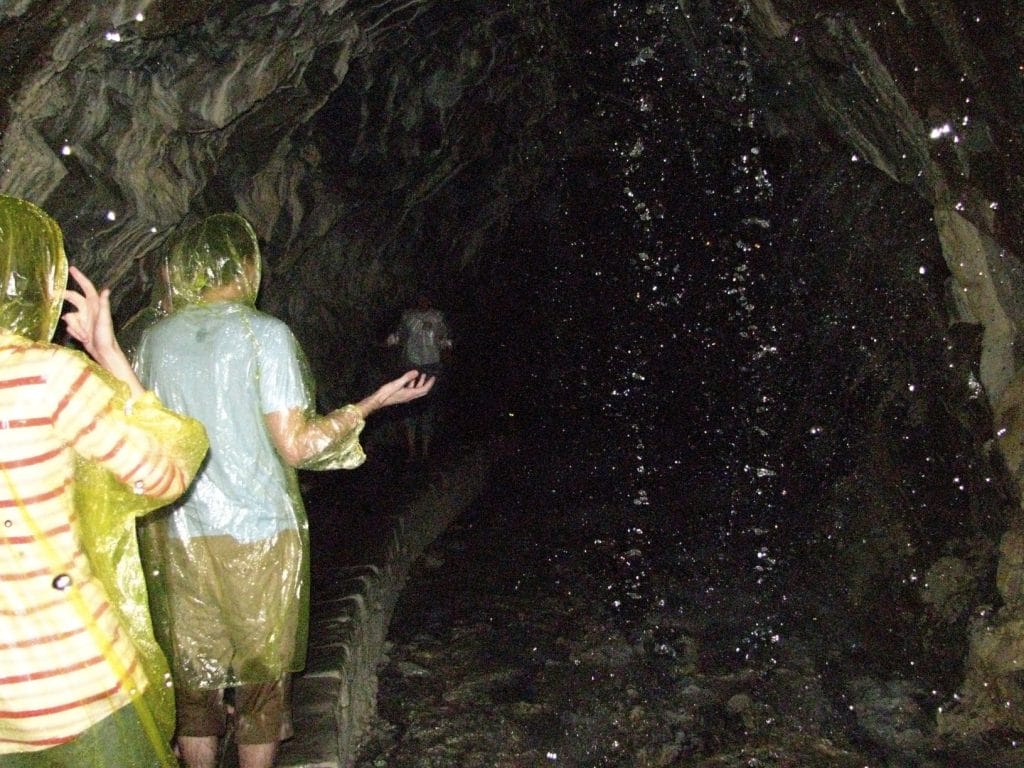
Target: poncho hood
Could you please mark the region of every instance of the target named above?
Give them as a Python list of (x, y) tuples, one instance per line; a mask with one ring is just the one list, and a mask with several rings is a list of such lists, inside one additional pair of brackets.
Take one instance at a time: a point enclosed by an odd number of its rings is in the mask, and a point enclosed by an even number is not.
[(260, 282), (261, 261), (257, 237), (251, 225), (241, 215), (222, 212), (208, 217), (186, 231), (172, 246), (167, 261), (171, 300), (175, 309), (187, 305), (207, 302), (217, 293), (215, 289), (236, 285), (241, 290), (232, 299), (251, 305), (255, 304)]
[(0, 195), (0, 328), (36, 341), (49, 341), (55, 332), (63, 302), (68, 273), (68, 266), (59, 225), (37, 206), (21, 199)]

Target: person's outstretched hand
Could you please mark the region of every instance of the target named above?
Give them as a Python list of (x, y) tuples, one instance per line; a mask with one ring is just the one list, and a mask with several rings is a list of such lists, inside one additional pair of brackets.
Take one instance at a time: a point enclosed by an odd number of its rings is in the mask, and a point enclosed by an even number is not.
[(428, 394), (435, 382), (435, 377), (429, 377), (414, 370), (410, 370), (398, 378), (383, 385), (369, 397), (357, 404), (365, 418), (376, 409), (405, 403)]
[(429, 377), (414, 370), (410, 370), (398, 378), (380, 387), (375, 394), (381, 407), (391, 406), (411, 401), (427, 394), (433, 386), (435, 381), (435, 377)]

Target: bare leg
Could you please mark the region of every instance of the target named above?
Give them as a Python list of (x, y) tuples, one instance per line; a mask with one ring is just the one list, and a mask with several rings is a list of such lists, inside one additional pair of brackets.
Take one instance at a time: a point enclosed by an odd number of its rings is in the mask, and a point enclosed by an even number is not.
[(238, 745), (239, 762), (240, 768), (272, 768), (278, 743), (276, 742), (258, 744), (250, 744)]
[(177, 741), (181, 755), (187, 768), (216, 768), (217, 746), (217, 737), (203, 737), (179, 736)]

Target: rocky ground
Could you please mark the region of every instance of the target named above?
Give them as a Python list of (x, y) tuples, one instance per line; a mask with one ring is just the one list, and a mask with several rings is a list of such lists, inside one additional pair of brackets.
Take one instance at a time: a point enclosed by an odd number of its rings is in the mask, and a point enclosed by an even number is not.
[(357, 768), (525, 768), (535, 766), (814, 768), (962, 768), (1024, 766), (1024, 748), (1014, 734), (996, 734), (972, 744), (944, 745), (933, 736), (936, 703), (956, 686), (938, 692), (925, 680), (887, 677), (824, 662), (825, 653), (815, 636), (769, 636), (755, 649), (748, 640), (765, 609), (748, 580), (732, 578), (727, 564), (694, 542), (678, 568), (649, 572), (646, 593), (655, 596), (627, 614), (615, 598), (615, 567), (605, 567), (604, 539), (583, 535), (571, 515), (542, 506), (543, 482), (524, 489), (510, 472), (418, 562), (399, 601), (380, 675), (378, 716), (363, 745)]

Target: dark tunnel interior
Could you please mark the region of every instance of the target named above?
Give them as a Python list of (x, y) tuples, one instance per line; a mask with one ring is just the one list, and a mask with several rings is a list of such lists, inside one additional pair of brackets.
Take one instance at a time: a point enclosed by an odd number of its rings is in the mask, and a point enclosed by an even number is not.
[(71, 260), (111, 286), (119, 325), (149, 304), (155, 268), (177, 228), (216, 211), (237, 211), (254, 223), (264, 263), (258, 308), (287, 322), (310, 361), (321, 412), (355, 401), (396, 370), (384, 340), (417, 294), (428, 292), (451, 324), (456, 357), (442, 384), (439, 458), (427, 466), (404, 464), (400, 415), (378, 416), (366, 426), (367, 467), (349, 474), (300, 472), (313, 538), (314, 585), (331, 583), (348, 524), (370, 535), (397, 506), (442, 487), (457, 497), (461, 466), (480, 449), (491, 472), (476, 498), (403, 577), (370, 724), (361, 733), (356, 766), (1020, 766), (1024, 704), (1021, 670), (1024, 537), (1019, 534), (1024, 388), (1019, 381), (1024, 275), (1020, 262), (1024, 88), (1024, 13), (1015, 2), (714, 0), (436, 2), (192, 3), (143, 2), (145, 21), (108, 24), (84, 3), (28, 2), (0, 12), (0, 47), (14, 51), (4, 70), (0, 191), (36, 200), (62, 224)]

